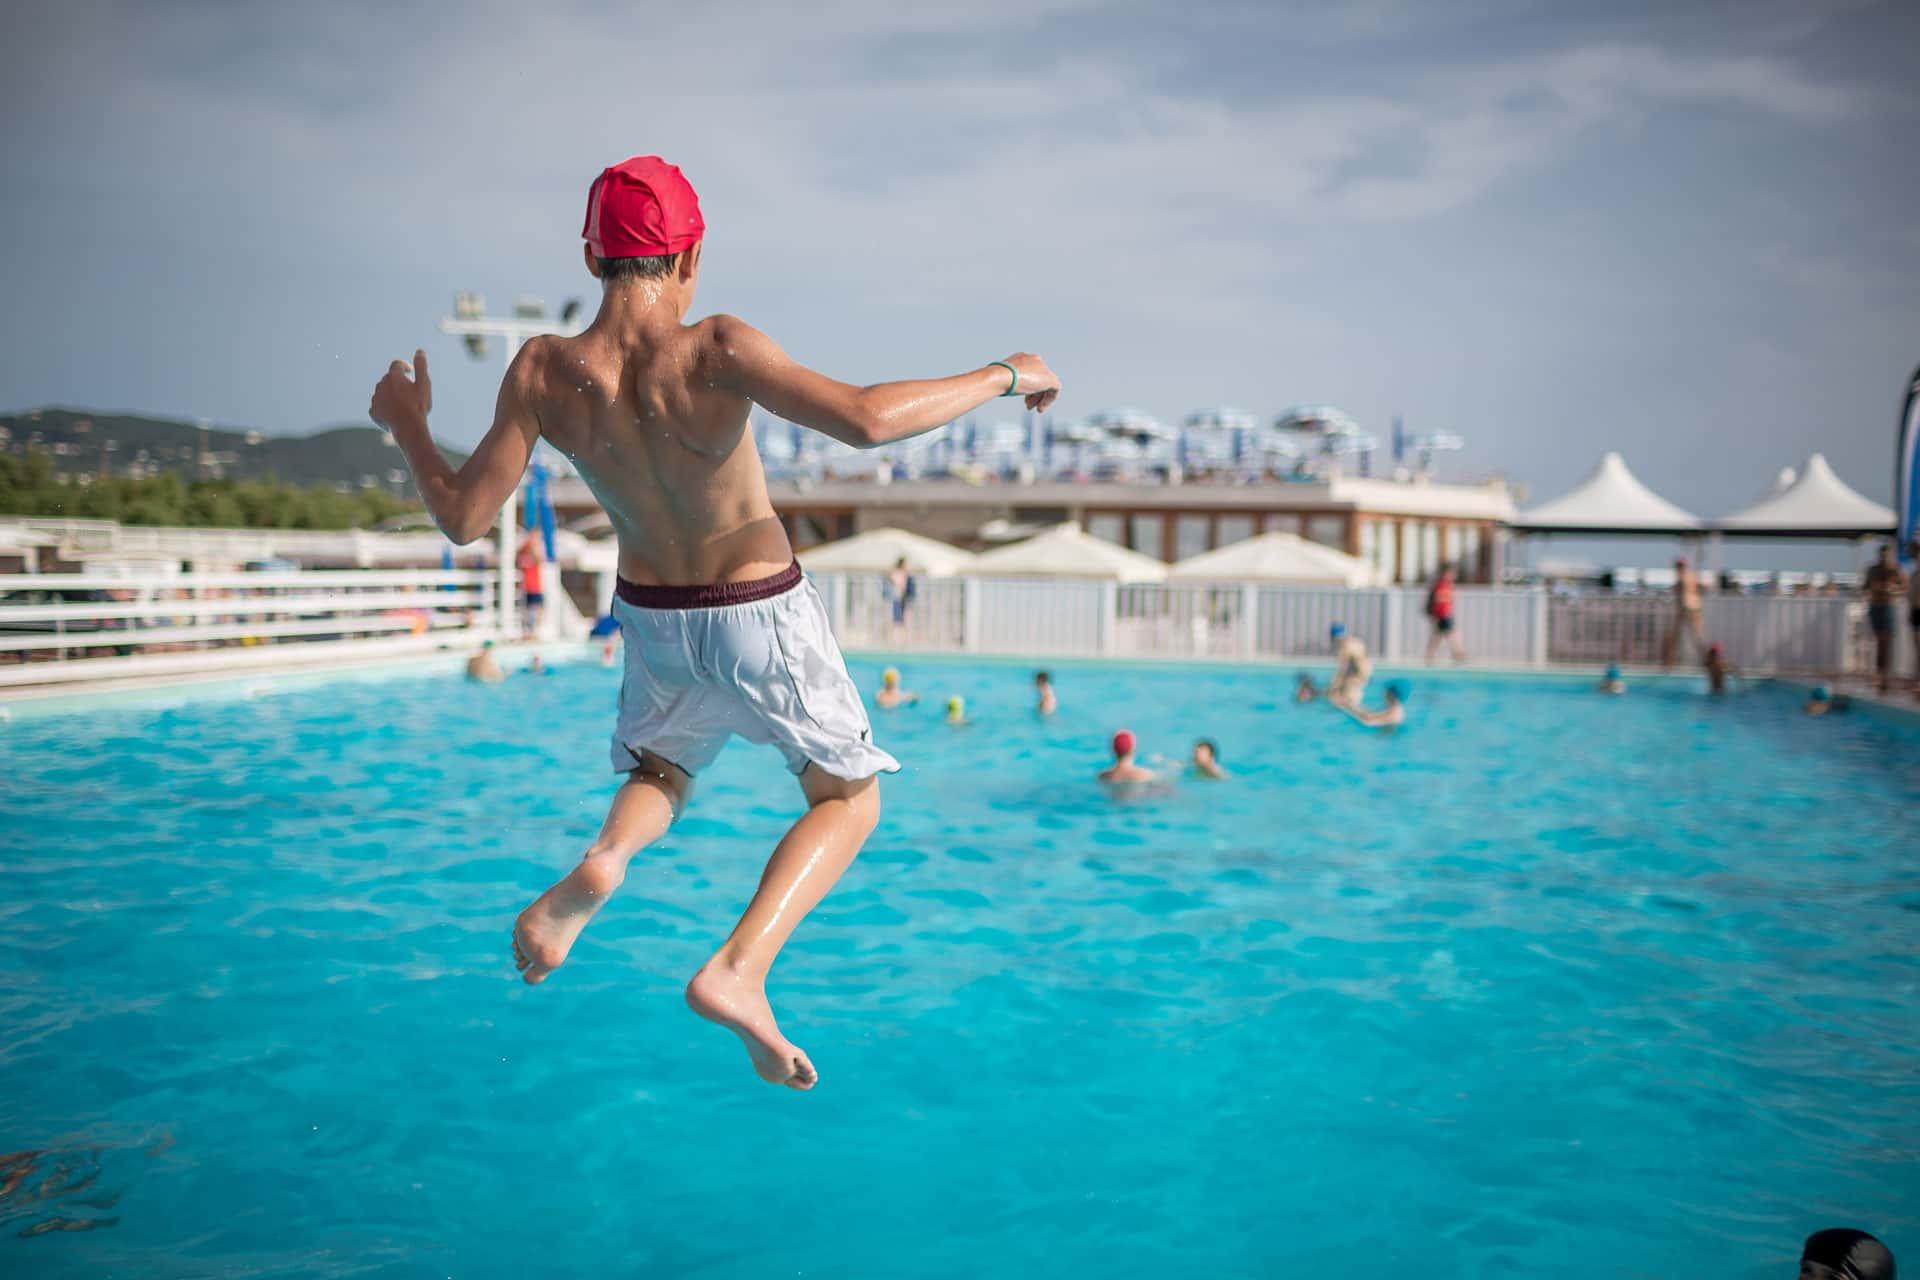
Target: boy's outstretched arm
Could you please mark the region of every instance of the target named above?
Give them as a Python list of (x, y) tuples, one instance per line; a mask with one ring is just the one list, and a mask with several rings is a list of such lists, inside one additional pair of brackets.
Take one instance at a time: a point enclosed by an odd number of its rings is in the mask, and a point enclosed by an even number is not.
[(373, 421), (389, 430), (402, 451), (417, 486), (437, 526), (454, 544), (466, 545), (484, 534), (524, 473), (541, 430), (532, 404), (531, 383), (536, 363), (535, 342), (521, 348), (510, 367), (499, 392), (494, 423), (467, 461), (456, 472), (433, 444), (426, 420), (431, 404), (431, 387), (424, 350), (417, 351), (413, 368), (396, 359), (374, 390), (369, 412)]
[(916, 435), (944, 425), (1013, 389), (1031, 410), (1045, 410), (1056, 400), (1060, 381), (1038, 356), (1022, 353), (1007, 358), (1017, 375), (997, 363), (947, 378), (890, 382), (861, 387), (834, 380), (797, 363), (763, 333), (733, 316), (716, 316), (714, 323), (716, 381), (779, 416), (858, 448), (870, 448)]

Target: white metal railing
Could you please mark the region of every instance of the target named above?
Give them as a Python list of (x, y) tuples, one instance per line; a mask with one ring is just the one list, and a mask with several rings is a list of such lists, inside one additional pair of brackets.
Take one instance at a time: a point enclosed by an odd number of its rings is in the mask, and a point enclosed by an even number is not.
[[(1424, 660), (1432, 635), (1421, 588), (1348, 588), (1249, 584), (1116, 584), (1082, 580), (989, 578), (919, 579), (903, 620), (895, 625), (880, 575), (814, 575), (843, 645), (884, 650), (1274, 660), (1326, 655), (1335, 622), (1365, 641), (1378, 660), (1399, 664)], [(1541, 588), (1460, 588), (1456, 591), (1455, 626), (1469, 660), (1535, 666), (1659, 665), (1675, 612), (1670, 596), (1556, 596)], [(1862, 670), (1867, 664), (1861, 607), (1842, 597), (1708, 596), (1703, 613), (1704, 632), (1742, 670), (1838, 673)], [(1697, 667), (1699, 656), (1683, 637), (1678, 662)]]
[(444, 647), (468, 634), (496, 635), (499, 621), (493, 574), (483, 570), (327, 570), (188, 574), (136, 578), (98, 573), (0, 575), (0, 688), (308, 662), (345, 652), (385, 655)]

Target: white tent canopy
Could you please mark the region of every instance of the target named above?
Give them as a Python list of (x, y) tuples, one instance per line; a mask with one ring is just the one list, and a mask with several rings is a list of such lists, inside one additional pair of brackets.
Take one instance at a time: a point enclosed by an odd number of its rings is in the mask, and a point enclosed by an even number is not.
[(1021, 542), (977, 555), (966, 572), (984, 576), (1039, 576), (1105, 580), (1125, 583), (1160, 582), (1167, 576), (1167, 566), (1159, 560), (1088, 535), (1073, 524), (1064, 524)]
[(1896, 521), (1892, 510), (1860, 495), (1837, 476), (1822, 455), (1816, 452), (1800, 467), (1795, 479), (1757, 502), (1716, 522), (1716, 527), (1728, 533), (1751, 536), (1866, 536), (1891, 532)]
[(1588, 479), (1569, 492), (1520, 514), (1514, 525), (1519, 531), (1599, 534), (1692, 533), (1703, 532), (1703, 521), (1651, 491), (1632, 474), (1619, 453), (1608, 451)]
[(1377, 585), (1377, 576), (1368, 562), (1292, 533), (1273, 531), (1182, 560), (1170, 570), (1169, 579), (1175, 581), (1284, 582), (1326, 584), (1353, 587)]
[(799, 552), (798, 561), (809, 571), (831, 573), (882, 573), (891, 571), (900, 559), (905, 559), (910, 570), (934, 578), (950, 577), (965, 570), (976, 559), (972, 554), (937, 540), (894, 527), (884, 527), (866, 531), (851, 537)]

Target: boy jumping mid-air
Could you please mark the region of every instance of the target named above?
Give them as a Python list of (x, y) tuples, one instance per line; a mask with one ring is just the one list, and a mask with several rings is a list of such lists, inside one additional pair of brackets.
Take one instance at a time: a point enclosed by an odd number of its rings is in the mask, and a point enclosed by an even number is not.
[(873, 743), (861, 696), (849, 678), (818, 595), (803, 578), (769, 496), (747, 420), (753, 405), (859, 448), (875, 447), (939, 427), (999, 396), (1019, 394), (1034, 411), (1052, 405), (1060, 383), (1039, 357), (1024, 353), (952, 377), (853, 387), (798, 365), (765, 335), (731, 315), (682, 324), (697, 289), (704, 225), (695, 193), (678, 168), (648, 155), (606, 169), (590, 186), (584, 231), (586, 268), (604, 284), (598, 315), (580, 336), (532, 338), (517, 354), (501, 386), (492, 427), (457, 472), (439, 454), (428, 431), (431, 390), (424, 352), (393, 364), (374, 390), (369, 414), (395, 436), (435, 522), (454, 543), (468, 544), (487, 532), (542, 437), (569, 457), (611, 518), (621, 550), (615, 609), (624, 636), (625, 670), (612, 749), (615, 770), (625, 774), (600, 833), (574, 868), (519, 915), (512, 935), (516, 966), (535, 984), (562, 964), (582, 928), (623, 880), (629, 861), (683, 810), (695, 778), (734, 736), (777, 747), (798, 781), (808, 808), (775, 849), (741, 921), (685, 988), (690, 1007), (739, 1035), (763, 1080), (807, 1090), (819, 1077), (805, 1053), (780, 1033), (764, 990), (767, 973), (793, 930), (849, 866), (879, 818), (876, 774), (899, 766)]

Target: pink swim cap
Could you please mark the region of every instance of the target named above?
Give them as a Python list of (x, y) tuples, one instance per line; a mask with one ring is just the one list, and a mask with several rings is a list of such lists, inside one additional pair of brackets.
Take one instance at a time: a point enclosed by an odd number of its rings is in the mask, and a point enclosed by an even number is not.
[(1112, 739), (1112, 748), (1116, 758), (1132, 754), (1136, 747), (1136, 741), (1133, 733), (1124, 729), (1115, 733)]
[(679, 253), (702, 240), (705, 228), (696, 193), (680, 169), (656, 156), (636, 156), (604, 170), (591, 185), (583, 234), (594, 256), (607, 258), (669, 256)]

